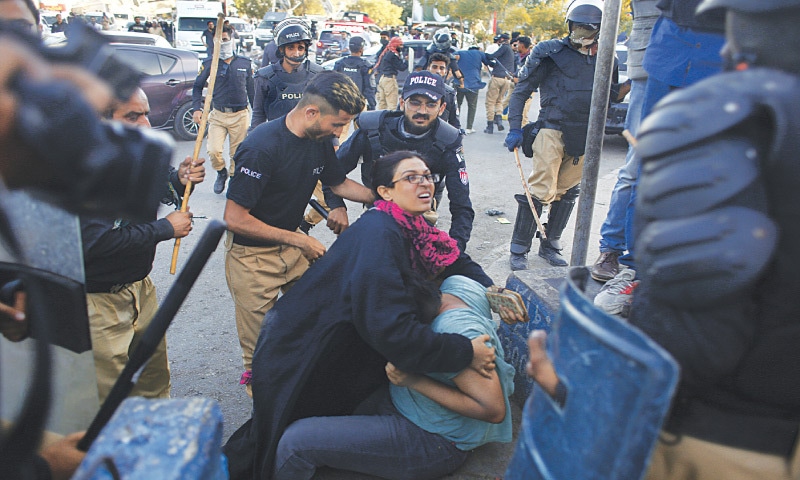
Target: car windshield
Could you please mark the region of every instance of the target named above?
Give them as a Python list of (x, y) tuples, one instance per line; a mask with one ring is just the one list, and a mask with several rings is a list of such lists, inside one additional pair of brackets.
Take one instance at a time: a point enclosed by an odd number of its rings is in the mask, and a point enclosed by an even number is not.
[(336, 32), (322, 32), (320, 35), (319, 41), (324, 42), (342, 43), (347, 38), (344, 33)]
[(187, 31), (202, 31), (206, 29), (209, 22), (216, 23), (217, 19), (212, 17), (206, 18), (201, 18), (183, 17), (179, 19), (178, 26), (178, 30)]
[(273, 29), (276, 22), (272, 20), (262, 20), (258, 27), (260, 29), (269, 29), (269, 30)]
[(252, 26), (250, 24), (244, 23), (234, 23), (232, 24), (235, 29), (240, 32), (245, 32), (250, 31), (252, 30)]

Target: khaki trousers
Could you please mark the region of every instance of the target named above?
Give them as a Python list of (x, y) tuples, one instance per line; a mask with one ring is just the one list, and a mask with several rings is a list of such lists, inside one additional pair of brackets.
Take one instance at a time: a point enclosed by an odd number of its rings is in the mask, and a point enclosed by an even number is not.
[(227, 136), (229, 140), (229, 149), (230, 167), (228, 171), (233, 174), (235, 167), (233, 159), (238, 147), (245, 138), (249, 125), (250, 112), (248, 108), (238, 112), (226, 113), (213, 108), (208, 117), (208, 127), (207, 150), (211, 163), (212, 168), (217, 171), (225, 168), (226, 164), (223, 155), (224, 142)]
[(543, 204), (549, 204), (560, 199), (566, 191), (580, 183), (582, 172), (583, 156), (579, 157), (576, 164), (574, 158), (566, 155), (562, 138), (562, 131), (542, 128), (538, 133), (533, 144), (533, 169), (528, 178), (530, 193)]
[(274, 305), (278, 298), (279, 293), (286, 293), (310, 266), (299, 248), (286, 245), (263, 247), (251, 247), (232, 243), (233, 234), (228, 232), (226, 242), (225, 270), (227, 283), (234, 302), (236, 325), (242, 352), (244, 370), (251, 370), (254, 351), (265, 315)]
[[(142, 280), (127, 285), (115, 293), (87, 293), (87, 304), (93, 353), (97, 378), (99, 400), (101, 404), (105, 400), (155, 314), (158, 307), (157, 294), (153, 283), (149, 276)], [(154, 354), (144, 368), (130, 395), (149, 398), (170, 398), (170, 373), (167, 355), (166, 340), (162, 338)]]
[(510, 80), (498, 77), (492, 77), (488, 86), (485, 103), (486, 108), (487, 122), (493, 121), (495, 115), (502, 115), (503, 109), (503, 99), (508, 92), (512, 84)]
[(377, 110), (396, 110), (398, 107), (399, 98), (398, 87), (396, 76), (382, 76), (377, 86), (376, 97), (377, 106), (376, 107)]
[(529, 110), (532, 104), (536, 94), (535, 93), (531, 95), (531, 96), (525, 103), (523, 107), (522, 116), (522, 120), (521, 125), (524, 126), (528, 124), (529, 122), (528, 116)]
[(663, 431), (651, 458), (646, 480), (800, 480), (800, 442), (797, 442), (793, 457), (788, 460), (778, 456), (744, 450), (712, 443), (685, 435), (679, 438)]

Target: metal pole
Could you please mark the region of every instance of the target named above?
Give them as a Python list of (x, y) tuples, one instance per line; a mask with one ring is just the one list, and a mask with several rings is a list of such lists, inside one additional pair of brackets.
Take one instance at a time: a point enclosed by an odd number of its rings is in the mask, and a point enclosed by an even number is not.
[(570, 266), (585, 266), (594, 207), (600, 158), (603, 144), (604, 133), (614, 62), (615, 46), (621, 8), (621, 0), (605, 0), (592, 94), (582, 177)]

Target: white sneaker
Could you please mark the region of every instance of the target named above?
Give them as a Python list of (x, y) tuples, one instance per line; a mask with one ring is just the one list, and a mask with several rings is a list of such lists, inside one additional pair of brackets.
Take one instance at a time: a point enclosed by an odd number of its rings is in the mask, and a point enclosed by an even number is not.
[(473, 129), (466, 129), (465, 132), (466, 134), (470, 134), (475, 133), (475, 130)]
[(606, 283), (594, 299), (594, 305), (609, 314), (618, 315), (625, 313), (629, 310), (633, 297), (633, 293), (635, 289), (639, 284), (639, 280), (635, 280), (636, 273), (633, 269), (627, 268), (618, 273), (615, 277)]

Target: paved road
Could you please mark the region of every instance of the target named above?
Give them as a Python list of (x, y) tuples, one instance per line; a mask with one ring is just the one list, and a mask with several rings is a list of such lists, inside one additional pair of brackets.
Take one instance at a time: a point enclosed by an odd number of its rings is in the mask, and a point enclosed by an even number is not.
[[(250, 416), (251, 402), (238, 382), (242, 369), (240, 353), (234, 319), (234, 309), (225, 280), (223, 247), (222, 242), (204, 270), (173, 323), (167, 335), (174, 397), (201, 396), (210, 397), (220, 403), (225, 419), (225, 439)], [(508, 274), (508, 251), (516, 207), (512, 194), (521, 192), (521, 183), (513, 157), (502, 145), (506, 131), (492, 135), (482, 133), (485, 118), (483, 101), (481, 97), (474, 127), (482, 129), (464, 138), (464, 145), (471, 185), (471, 196), (476, 214), (472, 236), (467, 251), (498, 284), (504, 284)], [(597, 257), (598, 232), (606, 211), (617, 170), (624, 162), (626, 144), (622, 138), (606, 136), (600, 168), (597, 196), (587, 258), (590, 263)], [(455, 475), (448, 477), (458, 479), (501, 478), (514, 444), (487, 446), (479, 449)], [(215, 173), (210, 171), (208, 180), (197, 187), (190, 200), (190, 208), (194, 214), (221, 219), (225, 202), (224, 195), (215, 195), (212, 190)], [(172, 247), (172, 242), (164, 242), (159, 246), (152, 275), (162, 299), (174, 277), (168, 273)], [(194, 232), (183, 240), (178, 263), (179, 270), (209, 220), (196, 219)], [(328, 246), (336, 238), (321, 224), (310, 233)], [(178, 142), (174, 162), (192, 153), (194, 142)], [(447, 231), (450, 219), (446, 199), (440, 211), (440, 228)], [(571, 248), (575, 220), (574, 215), (563, 237), (568, 252)], [(502, 210), (511, 224), (500, 223), (497, 216), (489, 216), (485, 212), (490, 209)], [(534, 254), (530, 261), (531, 269), (548, 265)], [(329, 474), (324, 478), (367, 478), (360, 476)], [(360, 208), (350, 204), (351, 222), (355, 220)], [(515, 423), (519, 423), (519, 408), (515, 406)], [(522, 157), (526, 170), (530, 168), (530, 160)], [(356, 171), (350, 176), (357, 181)]]

